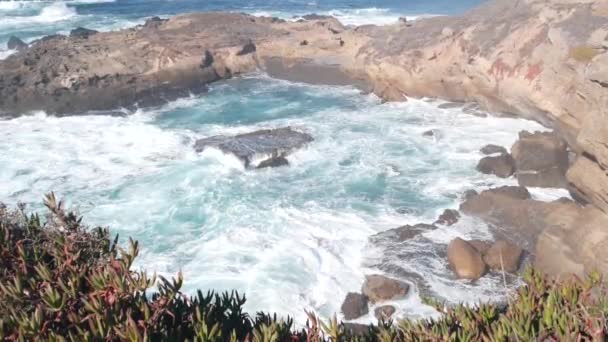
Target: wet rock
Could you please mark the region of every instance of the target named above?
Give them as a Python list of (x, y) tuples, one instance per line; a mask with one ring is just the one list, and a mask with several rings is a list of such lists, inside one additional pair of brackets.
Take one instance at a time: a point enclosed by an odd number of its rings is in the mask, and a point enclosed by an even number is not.
[(500, 154), (507, 154), (508, 152), (506, 148), (502, 146), (492, 144), (488, 144), (480, 149), (480, 152), (485, 155)]
[(449, 226), (453, 225), (459, 221), (460, 217), (460, 213), (456, 210), (450, 209), (446, 209), (439, 217), (437, 221), (434, 222), (434, 224), (437, 224)]
[(146, 20), (146, 21), (143, 26), (146, 28), (156, 28), (162, 24), (163, 23), (167, 21), (167, 19), (161, 19), (160, 17), (156, 16), (155, 16)]
[(515, 164), (513, 158), (508, 154), (502, 154), (499, 156), (489, 156), (482, 158), (479, 162), (477, 166), (477, 170), (482, 173), (487, 174), (492, 174), (498, 177), (503, 178), (507, 178), (513, 175), (515, 171)]
[(370, 303), (374, 303), (403, 298), (409, 292), (409, 286), (407, 283), (380, 275), (367, 275), (362, 288), (362, 293), (369, 298)]
[(414, 225), (407, 225), (385, 231), (374, 235), (370, 237), (371, 241), (385, 240), (386, 241), (401, 242), (412, 239), (422, 233), (427, 231), (436, 229), (437, 227), (433, 225), (425, 224), (418, 224)]
[(440, 134), (440, 131), (436, 129), (432, 129), (430, 130), (424, 131), (422, 135), (425, 137), (434, 138), (436, 139), (439, 138)]
[(482, 256), (474, 247), (464, 240), (459, 238), (456, 238), (449, 243), (447, 252), (449, 264), (457, 276), (457, 278), (475, 280), (483, 276), (486, 270), (486, 266), (482, 258)]
[(494, 271), (502, 271), (503, 267), (506, 272), (514, 273), (519, 269), (519, 265), (523, 250), (515, 244), (505, 240), (498, 240), (490, 248), (485, 251), (483, 258), (484, 261), (489, 268)]
[(14, 36), (11, 36), (8, 41), (7, 44), (7, 48), (10, 50), (15, 50), (19, 51), (27, 48), (29, 46), (19, 38)]
[(281, 156), (272, 157), (259, 163), (257, 167), (257, 169), (261, 169), (270, 167), (275, 168), (273, 167), (287, 166), (290, 164), (284, 155), (279, 155)]
[(342, 312), (346, 320), (351, 320), (356, 319), (365, 315), (369, 312), (368, 305), (368, 298), (362, 294), (351, 292), (349, 292), (346, 297), (341, 307)]
[(98, 33), (98, 31), (81, 27), (77, 27), (77, 28), (70, 31), (70, 37), (74, 38), (85, 39), (86, 39), (91, 36)]
[(523, 186), (546, 187), (565, 187), (567, 183), (566, 178), (566, 172), (569, 166), (569, 158), (567, 144), (553, 132), (540, 132), (530, 133), (522, 130), (519, 135), (519, 139), (512, 147), (512, 156), (514, 160), (517, 171), (517, 177), (519, 184)]
[(375, 317), (379, 320), (387, 320), (392, 317), (392, 316), (396, 311), (395, 307), (391, 305), (384, 305), (386, 306), (382, 306), (375, 309), (374, 312)]
[[(197, 152), (201, 152), (208, 148), (217, 148), (223, 152), (232, 154), (241, 159), (247, 168), (250, 165), (252, 158), (257, 155), (285, 156), (296, 149), (300, 148), (313, 141), (312, 136), (294, 130), (289, 127), (261, 130), (249, 133), (232, 136), (216, 136), (197, 140), (194, 147)], [(283, 162), (279, 159), (274, 162)]]
[(308, 20), (314, 21), (315, 20), (321, 20), (332, 19), (333, 17), (325, 15), (320, 15), (316, 13), (311, 13), (313, 14), (309, 14), (302, 16), (303, 19)]

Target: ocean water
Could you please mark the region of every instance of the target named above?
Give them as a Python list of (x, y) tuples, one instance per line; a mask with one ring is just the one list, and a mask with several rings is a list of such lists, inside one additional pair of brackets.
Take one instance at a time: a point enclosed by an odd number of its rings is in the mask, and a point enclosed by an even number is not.
[[(441, 108), (442, 101), (423, 99), (386, 105), (373, 95), (363, 95), (353, 88), (306, 85), (277, 80), (258, 74), (211, 85), (209, 94), (175, 101), (163, 107), (115, 116), (90, 115), (55, 118), (42, 112), (0, 122), (0, 201), (12, 204), (22, 201), (39, 210), (42, 196), (52, 190), (86, 218), (86, 223), (109, 226), (114, 233), (141, 240), (142, 253), (137, 266), (169, 277), (183, 270), (186, 292), (197, 289), (238, 290), (247, 294), (247, 308), (293, 315), (300, 324), (305, 320), (304, 309), (314, 310), (324, 318), (339, 312), (345, 293), (359, 290), (365, 275), (380, 272), (416, 284), (418, 279), (425, 279), (425, 292), (454, 303), (501, 299), (507, 291), (501, 278), (490, 275), (473, 284), (455, 279), (442, 253), (452, 237), (491, 238), (491, 233), (483, 223), (466, 217), (454, 226), (425, 233), (423, 241), (416, 240), (399, 247), (402, 253), (386, 253), (384, 247), (369, 243), (369, 236), (402, 225), (433, 221), (445, 208), (457, 208), (463, 191), (515, 183), (475, 172), (481, 146), (492, 143), (510, 147), (520, 130), (543, 130), (536, 122), (510, 118), (482, 117), (465, 113), (461, 107)], [(65, 33), (78, 25), (108, 31), (144, 22), (146, 17), (204, 10), (227, 10), (292, 17), (312, 12), (332, 14), (349, 24), (388, 23), (400, 17), (460, 13), (480, 1), (251, 1), (84, 0), (67, 2), (0, 1), (0, 56), (11, 52), (1, 48), (12, 34), (29, 41), (50, 33)], [(218, 134), (229, 135), (288, 125), (311, 134), (316, 140), (290, 157), (290, 167), (247, 171), (236, 158), (213, 149), (197, 154), (192, 147), (196, 139)], [(406, 299), (393, 303), (401, 316), (419, 317), (433, 315), (434, 311), (420, 302), (420, 288), (414, 286)], [(563, 195), (561, 191), (533, 190), (536, 198), (549, 201)], [(435, 137), (423, 137), (423, 132), (434, 129)], [(358, 321), (373, 321), (372, 313)]]

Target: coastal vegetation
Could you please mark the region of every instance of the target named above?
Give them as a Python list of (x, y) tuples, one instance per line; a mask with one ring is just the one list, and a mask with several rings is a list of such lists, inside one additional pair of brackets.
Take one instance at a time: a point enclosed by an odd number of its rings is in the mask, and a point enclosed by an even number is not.
[(52, 193), (45, 197), (46, 214), (29, 213), (24, 204), (12, 209), (0, 204), (0, 341), (292, 341), (531, 341), (603, 341), (607, 339), (608, 299), (605, 283), (599, 274), (591, 274), (585, 279), (550, 279), (530, 268), (522, 274), (525, 284), (504, 304), (457, 305), (452, 307), (428, 300), (441, 314), (438, 319), (381, 321), (377, 325), (363, 326), (339, 322), (336, 317), (326, 320), (309, 311), (305, 327), (296, 326), (291, 318), (262, 313), (250, 314), (244, 311), (245, 296), (234, 292), (219, 293), (199, 291), (191, 296), (181, 292), (183, 281), (181, 274), (171, 280), (134, 269), (134, 262), (139, 252), (137, 241), (119, 244), (118, 237), (112, 239), (108, 229), (87, 227), (76, 213), (66, 210)]

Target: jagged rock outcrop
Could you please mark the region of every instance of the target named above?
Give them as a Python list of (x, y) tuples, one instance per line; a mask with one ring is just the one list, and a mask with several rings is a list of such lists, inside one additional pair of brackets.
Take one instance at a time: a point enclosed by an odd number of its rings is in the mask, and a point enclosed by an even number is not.
[(29, 46), (19, 38), (14, 36), (11, 36), (8, 41), (7, 44), (7, 48), (10, 50), (15, 50), (19, 51), (27, 48)]
[(368, 300), (366, 296), (358, 293), (349, 292), (346, 296), (341, 308), (342, 314), (343, 312), (345, 320), (351, 320), (356, 319), (368, 313), (369, 312), (368, 305)]
[(288, 165), (286, 155), (303, 146), (313, 141), (313, 137), (308, 134), (296, 131), (289, 127), (261, 130), (234, 136), (215, 136), (197, 140), (194, 147), (197, 152), (201, 152), (208, 148), (215, 148), (225, 153), (229, 153), (234, 155), (244, 163), (245, 167), (249, 167), (253, 160), (257, 156), (271, 156), (256, 166), (258, 168), (274, 167)]
[(492, 174), (498, 177), (502, 178), (506, 178), (510, 177), (514, 174), (515, 170), (515, 162), (509, 153), (504, 153), (497, 156), (486, 156), (480, 160), (477, 166), (477, 170), (485, 174)]
[(516, 175), (520, 186), (547, 187), (558, 188), (566, 186), (566, 174), (569, 164), (569, 159), (567, 145), (555, 132), (539, 132), (531, 133), (524, 131), (519, 133), (519, 138), (511, 148), (511, 153), (517, 170)]

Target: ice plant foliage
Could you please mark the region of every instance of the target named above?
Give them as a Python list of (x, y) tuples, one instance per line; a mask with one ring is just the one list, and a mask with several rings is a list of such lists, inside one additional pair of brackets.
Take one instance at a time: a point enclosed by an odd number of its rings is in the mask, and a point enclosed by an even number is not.
[(48, 212), (42, 220), (38, 214), (28, 214), (22, 204), (12, 210), (0, 204), (0, 341), (253, 341), (260, 342), (283, 341), (587, 341), (606, 341), (607, 335), (608, 296), (604, 282), (598, 274), (592, 274), (586, 279), (549, 280), (530, 268), (523, 275), (526, 285), (521, 287), (506, 305), (482, 304), (475, 306), (458, 305), (451, 308), (433, 301), (442, 315), (439, 319), (386, 321), (367, 327), (357, 327), (339, 322), (336, 317), (325, 322), (309, 311), (305, 329), (297, 330), (289, 317), (282, 319), (274, 315), (259, 313), (252, 316), (242, 310), (246, 298), (235, 292), (218, 293), (198, 291), (193, 297), (181, 292), (182, 274), (171, 280), (131, 269), (139, 250), (138, 242), (129, 240), (125, 250), (118, 245), (118, 237), (111, 239), (108, 229), (86, 227), (79, 216), (66, 210), (53, 194), (48, 194), (44, 202)]

